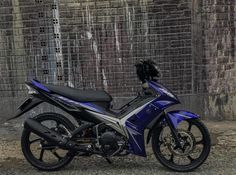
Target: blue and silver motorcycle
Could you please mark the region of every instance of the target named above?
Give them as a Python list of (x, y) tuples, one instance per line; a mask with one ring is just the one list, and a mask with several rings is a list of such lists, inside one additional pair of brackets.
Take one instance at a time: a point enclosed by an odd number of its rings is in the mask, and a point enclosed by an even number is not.
[[(26, 119), (24, 123), (24, 129), (22, 134), (21, 143), (23, 153), (28, 162), (38, 169), (48, 171), (58, 170), (66, 165), (76, 156), (90, 156), (94, 154), (102, 156), (110, 163), (113, 156), (125, 156), (129, 154), (146, 157), (145, 145), (151, 143), (154, 154), (161, 164), (175, 171), (192, 171), (201, 165), (207, 158), (209, 154), (211, 145), (209, 132), (196, 114), (184, 110), (166, 111), (169, 107), (180, 103), (179, 99), (168, 89), (156, 81), (159, 75), (159, 71), (156, 64), (150, 60), (136, 63), (137, 74), (142, 83), (142, 90), (137, 97), (119, 109), (112, 109), (111, 104), (112, 98), (106, 91), (82, 90), (66, 87), (44, 84), (36, 80), (26, 83), (30, 96), (18, 109), (17, 114), (9, 120), (17, 118), (38, 105), (45, 102), (55, 106), (61, 109), (73, 117), (73, 120), (58, 113), (43, 113), (31, 118)], [(147, 135), (145, 134), (147, 129)]]

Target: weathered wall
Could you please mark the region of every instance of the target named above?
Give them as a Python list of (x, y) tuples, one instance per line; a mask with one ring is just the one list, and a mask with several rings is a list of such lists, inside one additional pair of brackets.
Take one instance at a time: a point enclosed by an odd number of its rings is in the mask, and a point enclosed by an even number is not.
[(236, 110), (235, 106), (236, 104), (235, 97), (236, 99), (235, 92), (236, 84), (235, 77), (236, 73), (235, 64), (235, 51), (236, 53), (235, 44), (235, 16), (236, 18), (235, 7), (236, 3), (235, 0), (215, 0), (213, 1), (207, 0), (203, 2), (203, 10), (202, 19), (204, 32), (203, 35), (205, 41), (203, 45), (204, 51), (204, 56), (202, 62), (204, 64), (205, 78), (207, 82), (207, 91), (210, 95), (206, 98), (205, 103), (205, 109), (206, 115), (212, 115), (216, 118), (223, 119), (235, 119)]
[(232, 80), (236, 77), (234, 55), (235, 29), (234, 25), (235, 5), (235, 0), (164, 0), (103, 0), (99, 1), (91, 0), (37, 0), (33, 1), (23, 0), (1, 0), (0, 5), (0, 76), (1, 80), (0, 89), (0, 106), (2, 110), (0, 117), (5, 117), (12, 114), (17, 104), (25, 98), (26, 90), (23, 84), (25, 80), (35, 78), (41, 81), (81, 88), (91, 88), (104, 89), (116, 97), (117, 103), (135, 95), (140, 87), (135, 72), (134, 64), (137, 60), (150, 58), (155, 60), (161, 68), (163, 76), (160, 81), (170, 88), (181, 97), (183, 104), (180, 108), (186, 108), (198, 113), (207, 118), (220, 119), (235, 119), (234, 110), (236, 83)]

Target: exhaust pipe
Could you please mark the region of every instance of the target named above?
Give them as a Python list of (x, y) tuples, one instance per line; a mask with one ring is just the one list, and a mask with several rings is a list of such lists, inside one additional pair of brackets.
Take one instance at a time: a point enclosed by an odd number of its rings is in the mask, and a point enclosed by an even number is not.
[(29, 130), (37, 135), (41, 137), (47, 141), (60, 147), (61, 148), (71, 150), (91, 153), (91, 150), (86, 146), (77, 145), (77, 143), (73, 141), (72, 141), (68, 138), (62, 137), (61, 135), (54, 131), (48, 128), (37, 121), (33, 119), (30, 118), (26, 120), (24, 124), (24, 128)]

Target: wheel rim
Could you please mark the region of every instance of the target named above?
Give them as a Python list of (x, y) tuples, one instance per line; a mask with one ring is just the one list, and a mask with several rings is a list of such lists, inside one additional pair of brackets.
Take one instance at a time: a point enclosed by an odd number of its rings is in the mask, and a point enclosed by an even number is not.
[[(162, 159), (167, 163), (173, 166), (189, 166), (201, 159), (202, 156), (206, 146), (206, 141), (204, 138), (204, 134), (201, 128), (195, 123), (190, 120), (188, 120), (180, 123), (182, 124), (177, 128), (178, 136), (180, 140), (181, 148), (176, 148), (176, 144), (175, 144), (170, 132), (169, 127), (167, 127), (163, 128), (159, 137), (158, 144), (159, 142), (159, 152)], [(166, 134), (164, 130), (164, 129), (166, 128), (167, 129)]]
[[(54, 166), (59, 164), (69, 159), (70, 158), (68, 155), (69, 151), (58, 148), (57, 146), (52, 144), (48, 142), (42, 138), (31, 132), (28, 132), (27, 138), (29, 138), (25, 141), (27, 142), (27, 146), (29, 150), (31, 158), (47, 167), (50, 166)], [(62, 122), (55, 120), (51, 119), (47, 119), (49, 120), (40, 121), (41, 124), (65, 136), (66, 136), (68, 131), (69, 131), (65, 125), (64, 126)]]

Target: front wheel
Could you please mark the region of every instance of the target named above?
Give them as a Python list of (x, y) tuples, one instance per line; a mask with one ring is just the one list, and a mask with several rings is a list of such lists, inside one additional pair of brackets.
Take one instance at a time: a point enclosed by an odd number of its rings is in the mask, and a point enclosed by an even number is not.
[(152, 135), (152, 148), (154, 153), (156, 157), (160, 162), (163, 165), (172, 170), (180, 172), (186, 172), (191, 171), (195, 169), (201, 165), (207, 158), (209, 154), (211, 145), (210, 136), (208, 130), (202, 122), (198, 119), (188, 119), (190, 120), (183, 121), (179, 124), (177, 129), (178, 137), (180, 142), (181, 148), (177, 147), (174, 139), (171, 134), (170, 128), (166, 125), (154, 129)]

